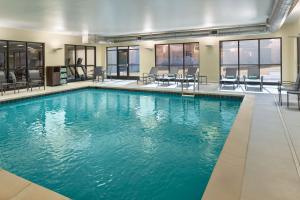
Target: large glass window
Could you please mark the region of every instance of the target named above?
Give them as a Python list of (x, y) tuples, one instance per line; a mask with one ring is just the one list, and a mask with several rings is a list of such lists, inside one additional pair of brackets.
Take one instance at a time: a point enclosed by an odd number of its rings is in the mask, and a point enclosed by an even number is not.
[(8, 42), (9, 56), (9, 70), (14, 72), (17, 79), (18, 80), (20, 80), (25, 81), (26, 79), (27, 72), (26, 71), (26, 43), (24, 42), (18, 42), (10, 41)]
[(226, 76), (226, 70), (227, 68), (231, 68), (236, 69), (237, 72), (238, 70), (238, 62), (239, 58), (238, 57), (239, 53), (238, 46), (238, 41), (229, 41), (227, 42), (222, 42), (220, 47), (221, 49), (221, 57), (220, 55), (221, 62), (221, 66), (220, 75), (224, 77)]
[(113, 47), (115, 48), (107, 48), (107, 72), (108, 76), (117, 76), (117, 48)]
[(264, 77), (264, 81), (269, 82), (275, 82), (281, 79), (281, 40), (279, 39), (263, 39), (261, 40), (260, 41), (260, 72), (263, 77)]
[(156, 66), (162, 68), (166, 68), (170, 70), (171, 68), (176, 67), (181, 71), (185, 70), (189, 67), (199, 67), (199, 43), (182, 43), (176, 44), (178, 43), (174, 44), (159, 44), (155, 45), (155, 52)]
[(187, 67), (199, 67), (199, 43), (188, 43), (184, 44), (184, 65)]
[(92, 78), (94, 73), (94, 69), (96, 65), (96, 47), (92, 46), (72, 45), (65, 45), (65, 63), (67, 67), (68, 81), (75, 80), (81, 80), (90, 79)]
[(87, 47), (86, 48), (86, 63), (87, 71), (87, 75), (89, 78), (93, 77), (94, 69), (95, 65), (96, 67), (96, 62), (95, 47), (91, 47), (89, 46)]
[(258, 39), (248, 40), (226, 41), (222, 41), (220, 44), (220, 60), (221, 58), (220, 67), (220, 74), (225, 76), (226, 68), (236, 68), (239, 76), (242, 80), (243, 76), (247, 76), (249, 70), (256, 71), (255, 68), (259, 74), (264, 77), (264, 82), (274, 83), (280, 81), (281, 81), (281, 69), (282, 65), (281, 56), (281, 38), (273, 38), (269, 39)]
[(115, 78), (135, 79), (135, 78), (139, 76), (140, 68), (140, 61), (139, 46), (121, 46), (119, 47), (108, 47), (106, 52), (107, 56), (107, 71), (108, 77)]
[[(257, 69), (258, 69), (259, 65), (258, 52), (258, 40), (242, 40), (244, 41), (240, 41), (239, 46), (240, 64), (240, 68), (239, 73), (240, 77), (243, 77), (248, 75), (248, 71), (254, 68)], [(260, 71), (258, 70), (257, 70), (258, 72)]]
[(42, 43), (27, 42), (15, 41), (0, 41), (0, 71), (4, 71), (8, 80), (8, 82), (12, 81), (9, 76), (9, 72), (13, 72), (15, 74), (17, 81), (28, 81), (28, 70), (39, 70), (40, 72), (41, 79), (44, 80), (44, 44)]
[(162, 67), (163, 66), (169, 66), (169, 45), (165, 44), (167, 45), (157, 45), (155, 46), (156, 58), (155, 56), (156, 60), (156, 66)]
[(174, 67), (174, 68), (183, 69), (184, 63), (184, 58), (183, 54), (184, 50), (183, 49), (183, 45), (181, 44), (170, 44), (170, 69)]
[(5, 41), (0, 41), (0, 71), (4, 71), (6, 74), (7, 70), (7, 42)]
[(129, 75), (132, 76), (139, 76), (140, 69), (140, 65), (139, 62), (140, 64), (139, 51), (139, 47), (137, 46), (132, 46), (134, 47), (129, 47)]

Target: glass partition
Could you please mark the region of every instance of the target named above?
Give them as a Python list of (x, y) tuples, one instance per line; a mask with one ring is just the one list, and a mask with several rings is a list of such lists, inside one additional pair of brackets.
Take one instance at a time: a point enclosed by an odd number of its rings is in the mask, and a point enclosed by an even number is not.
[(65, 63), (67, 67), (68, 80), (70, 81), (79, 80), (84, 80), (93, 78), (94, 70), (94, 69), (96, 65), (96, 47), (92, 46), (74, 45), (65, 45)]
[(44, 48), (43, 44), (37, 43), (29, 43), (27, 44), (27, 48), (28, 56), (27, 54), (28, 64), (28, 70), (38, 70), (40, 71), (40, 75), (44, 80)]
[(18, 81), (23, 81), (27, 80), (26, 61), (26, 43), (24, 42), (20, 42), (10, 41), (8, 42), (9, 56), (9, 71), (10, 71), (14, 72), (16, 77)]
[(86, 58), (87, 74), (88, 78), (92, 78), (94, 73), (94, 68), (96, 65), (95, 61), (96, 63), (95, 47), (86, 47), (86, 51), (87, 55)]
[(5, 74), (7, 74), (7, 42), (5, 41), (0, 41), (0, 71), (4, 71)]
[(2, 40), (0, 43), (0, 71), (4, 71), (8, 82), (12, 81), (9, 75), (9, 72), (13, 72), (15, 74), (17, 81), (21, 81), (24, 82), (28, 81), (28, 70), (39, 70), (40, 72), (41, 79), (44, 80), (44, 44), (42, 43), (29, 42), (17, 41), (8, 41)]

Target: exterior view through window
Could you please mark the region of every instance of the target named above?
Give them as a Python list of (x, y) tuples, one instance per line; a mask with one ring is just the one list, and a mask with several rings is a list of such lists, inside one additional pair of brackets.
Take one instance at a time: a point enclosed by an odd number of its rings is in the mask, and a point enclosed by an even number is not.
[(269, 39), (255, 39), (247, 40), (225, 41), (220, 41), (220, 75), (225, 75), (226, 68), (236, 68), (241, 81), (243, 76), (247, 76), (248, 70), (254, 68), (259, 69), (260, 75), (264, 77), (264, 83), (278, 83), (278, 81), (281, 81), (281, 70), (282, 66), (281, 53), (281, 38), (273, 38)]
[(169, 70), (174, 67), (178, 67), (181, 71), (185, 70), (189, 67), (199, 67), (199, 43), (184, 43), (176, 44), (178, 43), (174, 44), (159, 44), (155, 45), (155, 63), (157, 67), (164, 68)]
[(121, 46), (119, 47), (109, 47), (106, 49), (107, 63), (107, 74), (109, 78), (116, 78), (131, 79), (135, 79), (139, 77), (140, 67), (140, 61), (139, 46)]

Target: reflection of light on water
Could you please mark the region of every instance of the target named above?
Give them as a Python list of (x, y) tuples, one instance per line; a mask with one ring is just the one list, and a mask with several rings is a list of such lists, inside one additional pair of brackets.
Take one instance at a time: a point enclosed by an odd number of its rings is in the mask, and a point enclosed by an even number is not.
[(154, 142), (153, 143), (152, 138), (148, 137), (144, 137), (143, 140), (143, 151), (146, 153), (150, 153), (148, 154), (153, 153), (155, 152), (155, 148), (156, 146)]

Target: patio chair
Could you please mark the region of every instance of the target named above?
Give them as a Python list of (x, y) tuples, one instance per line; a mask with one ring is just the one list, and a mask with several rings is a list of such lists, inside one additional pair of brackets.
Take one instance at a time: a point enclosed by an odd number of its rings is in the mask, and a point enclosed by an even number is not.
[(98, 67), (100, 66), (96, 67), (95, 66), (93, 80), (94, 82), (97, 78), (98, 83), (100, 79), (99, 80), (100, 76), (103, 83), (104, 82), (105, 76), (105, 70), (103, 70), (103, 67)]
[(220, 88), (223, 88), (224, 85), (232, 85), (234, 90), (235, 88), (235, 86), (238, 85), (238, 79), (239, 81), (237, 74), (237, 68), (226, 68), (225, 71), (225, 76), (221, 76), (220, 79)]
[(43, 85), (45, 91), (45, 86), (44, 81), (41, 77), (40, 75), (40, 71), (38, 70), (28, 70), (28, 87), (30, 87), (32, 92), (33, 85), (34, 86), (38, 86), (40, 90), (40, 86)]
[(171, 71), (167, 74), (163, 74), (155, 79), (158, 81), (158, 86), (160, 81), (161, 82), (162, 82), (163, 85), (165, 82), (169, 83), (167, 84), (170, 85), (170, 81), (175, 81), (176, 83), (176, 80), (179, 69), (178, 67), (173, 67), (169, 70)]
[(177, 78), (176, 79), (177, 86), (180, 82), (183, 88), (184, 83), (187, 83), (187, 87), (189, 87), (189, 83), (192, 81), (194, 84), (195, 87), (195, 83), (198, 79), (198, 75), (197, 70), (198, 72), (198, 67), (189, 67), (187, 70), (187, 72), (182, 74), (182, 75)]
[(158, 71), (158, 68), (156, 67), (152, 67), (149, 72), (150, 73), (143, 73), (142, 77), (141, 78), (144, 85), (146, 83), (147, 84), (152, 82), (156, 80), (157, 75)]
[(14, 72), (9, 72), (9, 76), (12, 81), (12, 82), (14, 86), (15, 91), (17, 88), (18, 92), (18, 94), (20, 89), (25, 87), (27, 90), (28, 92), (28, 83), (25, 81), (17, 81), (17, 80), (16, 76)]
[(7, 79), (4, 71), (0, 71), (0, 86), (1, 94), (2, 96), (4, 92), (5, 93), (9, 86), (13, 84), (7, 82)]
[(243, 79), (244, 77), (245, 90), (247, 90), (249, 84), (250, 85), (259, 85), (260, 87), (260, 91), (262, 91), (263, 87), (263, 76), (260, 76), (260, 73), (258, 68), (249, 68), (248, 70), (248, 74), (246, 77), (244, 74)]
[(296, 82), (295, 83), (287, 82), (278, 82), (278, 90), (279, 102), (281, 106), (282, 104), (282, 91), (286, 91), (287, 93), (298, 92), (300, 89), (300, 72), (297, 76)]

